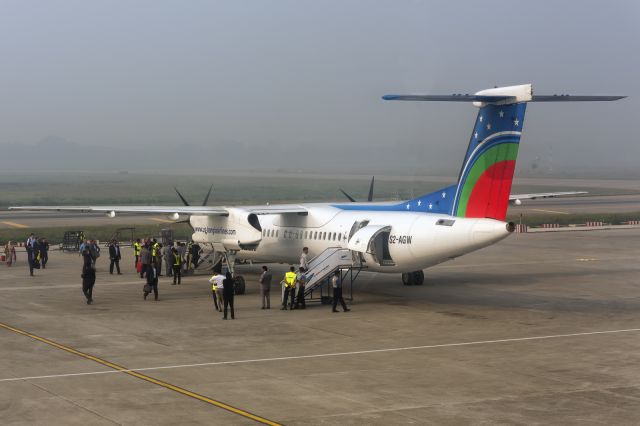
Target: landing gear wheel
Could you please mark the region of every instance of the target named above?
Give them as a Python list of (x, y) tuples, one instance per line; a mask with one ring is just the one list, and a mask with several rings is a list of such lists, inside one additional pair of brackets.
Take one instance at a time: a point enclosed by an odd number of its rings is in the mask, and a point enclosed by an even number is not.
[(234, 279), (234, 292), (236, 295), (240, 295), (245, 294), (245, 281), (243, 277), (239, 275), (237, 275)]
[(416, 271), (407, 273), (402, 273), (402, 280), (403, 284), (407, 286), (416, 285), (422, 285), (424, 282), (424, 273), (421, 269), (420, 271)]
[(402, 273), (402, 281), (405, 286), (413, 285), (412, 274), (413, 273)]

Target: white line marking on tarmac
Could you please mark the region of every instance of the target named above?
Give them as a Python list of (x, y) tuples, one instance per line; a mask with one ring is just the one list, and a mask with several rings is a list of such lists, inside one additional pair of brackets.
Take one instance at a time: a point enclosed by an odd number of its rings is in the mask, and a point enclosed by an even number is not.
[(539, 336), (464, 342), (442, 344), (378, 349), (331, 353), (265, 358), (201, 363), (139, 368), (139, 369), (97, 371), (89, 372), (50, 375), (32, 376), (0, 379), (0, 382), (11, 382), (15, 381), (70, 377), (131, 372), (155, 371), (159, 370), (198, 367), (224, 365), (268, 362), (290, 360), (316, 358), (346, 356), (392, 352), (467, 346), (517, 342), (532, 341), (554, 339), (566, 337), (578, 337), (585, 336), (640, 332), (640, 328), (587, 332), (563, 334)]
[(570, 214), (567, 212), (551, 210), (537, 209), (532, 209), (530, 210), (541, 212), (549, 213), (564, 214)]

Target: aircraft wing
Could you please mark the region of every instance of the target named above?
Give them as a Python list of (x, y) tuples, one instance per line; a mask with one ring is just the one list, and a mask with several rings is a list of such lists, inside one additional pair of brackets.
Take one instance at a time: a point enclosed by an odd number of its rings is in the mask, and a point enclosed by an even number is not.
[(38, 211), (80, 212), (89, 213), (109, 213), (113, 212), (118, 213), (151, 214), (171, 214), (175, 213), (189, 215), (193, 214), (206, 215), (228, 215), (227, 209), (218, 207), (188, 206), (116, 206), (105, 205), (103, 206), (27, 206), (9, 207), (9, 210)]
[(257, 215), (276, 214), (293, 214), (304, 215), (308, 214), (308, 209), (299, 205), (275, 205), (271, 206), (268, 205), (264, 206), (247, 206), (249, 207), (238, 206), (238, 208), (245, 210), (249, 212)]
[(514, 194), (510, 195), (509, 200), (511, 201), (527, 199), (548, 198), (571, 196), (589, 193), (585, 191), (570, 191), (568, 192), (553, 192), (543, 193), (521, 194)]
[[(85, 213), (103, 213), (114, 216), (116, 214), (164, 214), (222, 216), (228, 216), (230, 209), (226, 207), (204, 206), (127, 206), (105, 205), (103, 206), (21, 206), (9, 207), (9, 210), (34, 211), (84, 212)], [(307, 214), (307, 209), (297, 205), (276, 205), (274, 206), (238, 206), (237, 208), (243, 210), (259, 215), (270, 214)]]

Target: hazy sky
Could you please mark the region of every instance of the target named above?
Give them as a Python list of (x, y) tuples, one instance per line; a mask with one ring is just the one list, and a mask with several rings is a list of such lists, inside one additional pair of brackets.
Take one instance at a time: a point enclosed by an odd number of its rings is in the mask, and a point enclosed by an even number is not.
[(0, 144), (35, 144), (51, 134), (84, 145), (164, 149), (182, 145), (242, 144), (247, 149), (268, 147), (282, 156), (272, 167), (313, 161), (308, 154), (321, 150), (348, 153), (356, 164), (404, 164), (406, 171), (426, 172), (451, 166), (455, 175), (468, 141), (476, 111), (471, 105), (385, 102), (379, 97), (386, 93), (470, 93), (496, 85), (532, 83), (537, 94), (626, 94), (631, 98), (613, 103), (589, 104), (531, 104), (528, 109), (519, 167), (527, 167), (537, 156), (557, 169), (565, 166), (584, 170), (614, 167), (637, 169), (640, 151), (636, 130), (640, 114), (640, 2), (634, 1), (321, 1), (158, 1), (58, 1), (0, 0)]

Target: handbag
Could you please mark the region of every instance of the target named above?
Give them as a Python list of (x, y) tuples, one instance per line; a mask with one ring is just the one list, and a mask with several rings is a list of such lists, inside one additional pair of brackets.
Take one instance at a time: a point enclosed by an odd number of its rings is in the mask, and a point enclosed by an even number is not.
[(136, 265), (136, 270), (138, 273), (142, 272), (142, 262), (139, 260)]
[(143, 291), (146, 293), (150, 293), (151, 291), (151, 286), (149, 284), (145, 284), (143, 288)]

